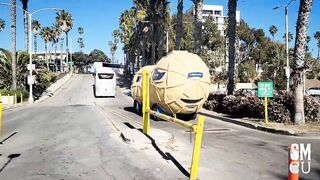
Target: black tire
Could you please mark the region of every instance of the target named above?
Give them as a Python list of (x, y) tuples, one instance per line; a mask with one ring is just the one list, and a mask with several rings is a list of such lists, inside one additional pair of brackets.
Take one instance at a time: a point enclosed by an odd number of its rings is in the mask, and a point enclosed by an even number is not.
[(142, 115), (142, 105), (140, 105), (140, 103), (136, 101), (134, 101), (134, 105), (133, 105), (135, 110), (138, 115)]
[(197, 113), (193, 113), (191, 114), (179, 114), (178, 113), (177, 118), (183, 120), (188, 121), (196, 119), (197, 115)]

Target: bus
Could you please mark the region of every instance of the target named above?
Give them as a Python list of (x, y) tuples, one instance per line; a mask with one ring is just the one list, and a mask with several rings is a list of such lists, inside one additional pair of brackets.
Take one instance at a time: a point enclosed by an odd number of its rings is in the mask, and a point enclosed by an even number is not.
[(94, 80), (94, 96), (97, 97), (115, 97), (116, 93), (116, 77), (115, 72), (111, 69), (113, 68), (105, 67), (99, 67), (95, 69)]

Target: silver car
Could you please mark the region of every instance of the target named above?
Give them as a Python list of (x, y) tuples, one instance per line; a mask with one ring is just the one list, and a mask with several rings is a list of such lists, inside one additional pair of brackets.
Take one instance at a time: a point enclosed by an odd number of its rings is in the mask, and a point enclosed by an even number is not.
[(320, 96), (320, 87), (311, 87), (307, 89), (306, 92), (307, 95), (311, 95), (311, 96), (315, 95)]

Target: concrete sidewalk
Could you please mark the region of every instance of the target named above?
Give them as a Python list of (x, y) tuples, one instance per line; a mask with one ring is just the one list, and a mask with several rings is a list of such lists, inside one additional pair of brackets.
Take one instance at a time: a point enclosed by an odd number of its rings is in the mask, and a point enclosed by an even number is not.
[(314, 136), (318, 136), (320, 135), (320, 131), (311, 129), (307, 126), (287, 125), (280, 123), (268, 122), (270, 123), (266, 124), (261, 119), (241, 118), (235, 118), (231, 117), (228, 115), (211, 111), (204, 109), (203, 108), (199, 114), (216, 119), (227, 122), (239, 125), (253, 129), (254, 129), (271, 133), (286, 135), (295, 136), (308, 136), (306, 137)]
[(51, 85), (48, 89), (44, 91), (39, 99), (35, 101), (35, 103), (39, 103), (44, 101), (49, 98), (53, 96), (56, 92), (58, 90), (64, 85), (71, 79), (73, 75), (72, 75), (68, 73), (69, 74), (67, 74), (63, 77)]

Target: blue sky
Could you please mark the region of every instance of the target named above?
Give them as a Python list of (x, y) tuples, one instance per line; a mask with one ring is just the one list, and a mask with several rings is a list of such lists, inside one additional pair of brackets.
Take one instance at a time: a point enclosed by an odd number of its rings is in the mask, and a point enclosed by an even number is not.
[[(118, 20), (120, 15), (124, 10), (129, 8), (133, 5), (132, 0), (29, 0), (29, 13), (41, 8), (52, 7), (65, 9), (72, 14), (74, 21), (74, 27), (69, 36), (73, 39), (72, 51), (79, 51), (78, 44), (76, 43), (78, 36), (77, 30), (80, 25), (84, 28), (84, 36), (85, 46), (84, 50), (87, 54), (94, 49), (102, 49), (109, 57), (110, 54), (107, 42), (112, 39), (112, 31), (118, 27)], [(251, 27), (264, 29), (266, 34), (269, 36), (268, 30), (271, 24), (278, 26), (278, 32), (275, 37), (276, 40), (282, 41), (282, 37), (284, 33), (284, 9), (272, 10), (278, 4), (285, 4), (290, 0), (238, 0), (238, 10), (241, 11), (241, 18), (245, 20)], [(314, 31), (320, 31), (320, 0), (314, 0), (312, 11), (310, 19), (308, 33), (312, 38), (310, 45), (314, 57), (317, 52), (316, 42), (313, 37)], [(0, 47), (11, 49), (10, 24), (10, 7), (0, 6), (0, 17), (6, 21), (6, 29), (0, 33)], [(33, 15), (33, 19), (39, 20), (42, 26), (51, 26), (55, 19), (55, 12), (51, 11), (43, 11)], [(17, 49), (22, 51), (24, 41), (22, 11), (17, 8)], [(295, 34), (295, 27), (299, 4), (299, 0), (297, 0), (289, 6), (289, 31)], [(204, 0), (205, 4), (224, 5), (224, 12), (227, 13), (227, 0)], [(177, 0), (171, 0), (170, 3), (172, 13), (176, 12), (176, 8)], [(184, 0), (184, 10), (189, 9), (192, 4), (191, 0)], [(120, 46), (116, 55), (121, 62), (123, 58), (122, 48)], [(44, 49), (44, 45), (40, 37), (38, 40), (38, 48), (40, 51)], [(22, 6), (20, 0), (17, 0), (17, 5)], [(0, 2), (11, 2), (8, 0), (0, 0)], [(292, 47), (294, 42), (290, 43)]]

